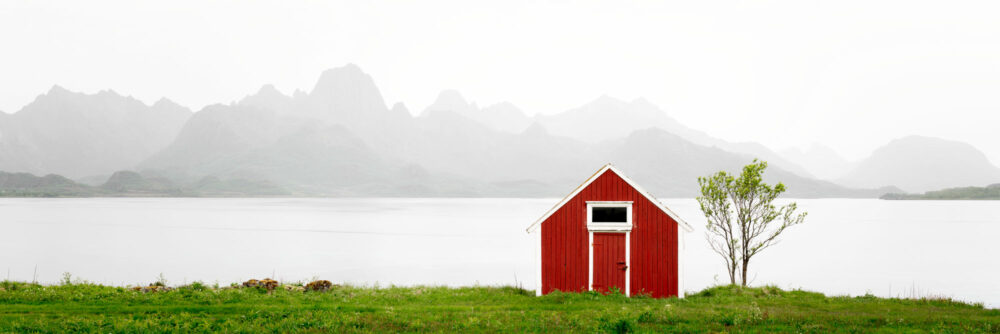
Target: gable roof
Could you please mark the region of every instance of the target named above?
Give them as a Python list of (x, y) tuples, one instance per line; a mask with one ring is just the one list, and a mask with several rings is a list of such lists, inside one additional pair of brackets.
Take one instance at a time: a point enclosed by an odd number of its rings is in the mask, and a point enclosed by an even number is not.
[(616, 168), (612, 164), (608, 163), (580, 185), (574, 191), (564, 198), (540, 218), (526, 229), (528, 233), (532, 233), (540, 227), (542, 223), (597, 179), (607, 171), (612, 171), (634, 189), (680, 225), (687, 232), (692, 232), (693, 228), (685, 221), (678, 216), (649, 193), (638, 185)]

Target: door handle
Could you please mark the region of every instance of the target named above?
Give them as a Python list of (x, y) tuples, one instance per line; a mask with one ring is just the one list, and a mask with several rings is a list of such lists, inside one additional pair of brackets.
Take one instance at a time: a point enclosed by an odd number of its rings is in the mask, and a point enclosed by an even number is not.
[(626, 265), (622, 267), (619, 269), (623, 270), (623, 271), (628, 269), (628, 266)]
[(623, 265), (627, 263), (624, 261), (619, 261), (618, 264)]

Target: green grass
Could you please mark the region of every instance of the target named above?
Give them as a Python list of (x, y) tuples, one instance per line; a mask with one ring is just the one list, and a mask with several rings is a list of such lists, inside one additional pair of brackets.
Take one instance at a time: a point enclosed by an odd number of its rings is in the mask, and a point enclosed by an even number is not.
[(658, 299), (589, 293), (555, 293), (542, 297), (534, 297), (533, 292), (511, 287), (337, 287), (327, 292), (302, 292), (279, 289), (270, 293), (255, 288), (219, 289), (193, 284), (166, 292), (144, 293), (125, 288), (85, 284), (67, 284), (50, 286), (0, 281), (0, 332), (392, 332), (405, 331), (428, 332), (862, 332), (977, 332), (1000, 333), (1000, 311), (945, 299), (886, 299), (869, 296), (855, 297), (827, 297), (819, 293), (783, 290), (772, 287), (755, 288), (717, 287), (707, 289), (683, 299)]

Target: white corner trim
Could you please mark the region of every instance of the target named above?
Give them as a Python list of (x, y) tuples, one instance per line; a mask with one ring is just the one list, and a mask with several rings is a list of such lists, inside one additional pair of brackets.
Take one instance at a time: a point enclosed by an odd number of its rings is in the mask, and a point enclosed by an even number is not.
[(692, 232), (693, 228), (686, 222), (665, 206), (658, 200), (652, 196), (645, 190), (609, 163), (604, 166), (565, 197), (536, 221), (526, 229), (528, 233), (538, 229), (543, 222), (594, 181), (601, 175), (609, 170), (615, 173), (624, 180), (632, 187), (658, 208), (678, 223), (678, 225), (682, 225), (686, 232)]
[(588, 246), (589, 244), (588, 251), (588, 291), (593, 291), (593, 268), (594, 270), (593, 260), (594, 232), (588, 230), (588, 241), (589, 239)]
[(630, 289), (631, 275), (630, 273), (632, 268), (631, 257), (630, 258), (631, 253), (630, 236), (630, 232), (625, 232), (625, 260), (626, 264), (625, 277), (625, 289), (624, 293), (626, 297), (630, 296)]
[(536, 286), (535, 293), (537, 297), (542, 295), (542, 268), (541, 240), (541, 232), (535, 233), (530, 233), (531, 238), (534, 245), (534, 261), (536, 261), (537, 274), (536, 275)]
[(685, 245), (684, 238), (684, 234), (680, 233), (680, 227), (679, 223), (676, 231), (678, 240), (677, 260), (678, 272), (677, 283), (678, 295), (677, 293), (678, 298), (685, 298), (684, 281), (684, 260), (683, 262)]

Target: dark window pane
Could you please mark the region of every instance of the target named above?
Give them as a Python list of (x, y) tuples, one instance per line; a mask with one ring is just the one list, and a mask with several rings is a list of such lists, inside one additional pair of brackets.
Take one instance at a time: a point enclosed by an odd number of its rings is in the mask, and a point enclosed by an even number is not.
[(627, 223), (627, 207), (592, 207), (592, 222), (604, 222)]

